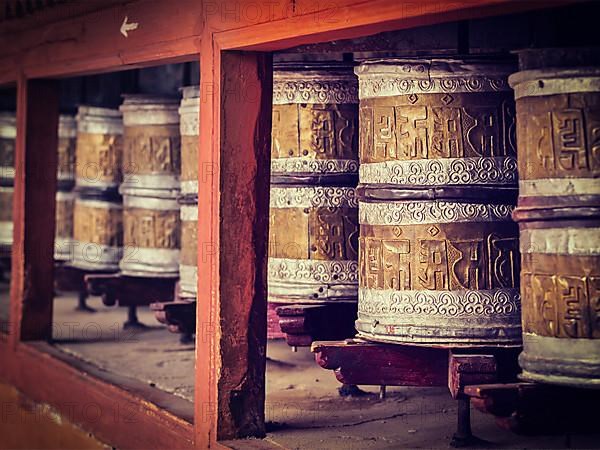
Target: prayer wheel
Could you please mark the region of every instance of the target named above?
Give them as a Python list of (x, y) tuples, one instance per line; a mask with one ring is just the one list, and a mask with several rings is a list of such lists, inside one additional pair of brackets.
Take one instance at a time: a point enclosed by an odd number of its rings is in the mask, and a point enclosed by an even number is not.
[(0, 248), (9, 249), (12, 245), (13, 234), (12, 207), (14, 176), (14, 156), (16, 132), (16, 119), (14, 113), (2, 112), (0, 115)]
[(182, 98), (179, 110), (180, 118), (181, 150), (181, 195), (179, 199), (180, 206), (181, 232), (181, 250), (179, 266), (180, 286), (180, 298), (185, 299), (196, 299), (197, 293), (197, 254), (198, 186), (198, 147), (199, 125), (199, 86), (190, 86), (182, 88)]
[(522, 377), (527, 380), (581, 387), (600, 387), (600, 146), (600, 49), (576, 48), (572, 49), (539, 49), (519, 52), (520, 71), (510, 77), (510, 84), (515, 90), (517, 113), (517, 139), (519, 147), (519, 201), (513, 217), (519, 222), (522, 260), (523, 350), (519, 360), (523, 372)]
[(79, 106), (77, 118), (77, 130), (75, 180), (75, 198), (73, 210), (73, 238), (72, 249), (68, 249), (72, 257), (71, 265), (84, 270), (99, 271), (116, 271), (123, 252), (122, 202), (117, 190), (121, 179), (122, 138), (123, 128), (122, 119), (118, 110), (85, 106)]
[(514, 137), (515, 118), (513, 95), (506, 81), (513, 64), (490, 60), (428, 59), (386, 59), (365, 61), (356, 69), (360, 88), (360, 167), (358, 192), (360, 233), (358, 318), (356, 325), (359, 335), (370, 340), (395, 343), (463, 345), (482, 345), (519, 344), (521, 337), (519, 290), (518, 227), (510, 218), (516, 198), (517, 170)]
[(124, 144), (123, 163), (124, 179), (120, 189), (123, 199), (124, 254), (119, 266), (122, 274), (130, 276), (177, 277), (179, 272), (180, 225), (179, 208), (177, 198), (179, 194), (180, 144), (178, 103), (177, 99), (147, 95), (125, 95), (123, 103), (120, 108), (123, 114), (124, 132)]
[(112, 109), (86, 106), (80, 106), (78, 110), (77, 122), (76, 165), (75, 175), (76, 179), (76, 191), (81, 192), (91, 191), (93, 196), (99, 192), (116, 193), (122, 177), (121, 172), (123, 122), (120, 112)]
[(352, 65), (327, 63), (305, 64), (277, 64), (274, 69), (274, 87), (273, 102), (268, 279), (269, 301), (275, 303), (313, 303), (349, 301), (357, 302), (357, 252), (358, 237), (357, 204), (355, 193), (358, 167), (357, 154), (358, 88)]
[(58, 159), (56, 205), (56, 223), (54, 260), (67, 261), (71, 259), (71, 245), (73, 238), (73, 214), (75, 195), (72, 190), (75, 182), (75, 150), (77, 138), (77, 124), (74, 117), (66, 115), (60, 115), (59, 119), (58, 138)]

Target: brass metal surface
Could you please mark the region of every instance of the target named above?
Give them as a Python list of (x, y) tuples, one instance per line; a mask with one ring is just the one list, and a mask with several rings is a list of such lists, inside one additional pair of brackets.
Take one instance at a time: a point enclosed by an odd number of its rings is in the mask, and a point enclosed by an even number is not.
[(179, 210), (161, 210), (126, 207), (123, 211), (123, 242), (125, 246), (136, 248), (147, 248), (178, 249), (180, 240), (179, 229), (180, 225)]
[(122, 211), (120, 208), (98, 207), (76, 201), (74, 207), (74, 228), (73, 235), (75, 240), (82, 242), (118, 247), (123, 246), (123, 224)]
[(85, 180), (89, 183), (98, 182), (117, 185), (121, 180), (121, 165), (123, 140), (121, 135), (113, 134), (101, 134), (78, 132), (76, 148), (76, 178), (79, 180)]
[(125, 126), (123, 140), (123, 169), (127, 175), (162, 174), (180, 174), (180, 151), (181, 141), (178, 124), (170, 125), (155, 125)]

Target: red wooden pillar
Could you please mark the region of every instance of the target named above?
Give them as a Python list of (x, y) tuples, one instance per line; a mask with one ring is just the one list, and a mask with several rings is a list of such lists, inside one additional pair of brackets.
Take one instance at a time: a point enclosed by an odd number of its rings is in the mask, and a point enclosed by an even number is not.
[(57, 158), (57, 134), (59, 105), (58, 82), (49, 80), (29, 80), (21, 75), (17, 85), (17, 136), (15, 148), (15, 181), (13, 203), (13, 227), (12, 267), (10, 295), (11, 307), (11, 341), (15, 347), (19, 341), (47, 339), (51, 337), (53, 290), (53, 255), (55, 220), (55, 201)]
[(210, 34), (204, 41), (201, 53), (200, 110), (198, 261), (199, 269), (197, 337), (196, 398), (195, 406), (196, 448), (206, 448), (220, 440), (249, 436), (263, 437), (265, 433), (264, 418), (266, 343), (266, 287), (272, 82), (272, 62), (270, 54), (227, 51), (222, 53)]

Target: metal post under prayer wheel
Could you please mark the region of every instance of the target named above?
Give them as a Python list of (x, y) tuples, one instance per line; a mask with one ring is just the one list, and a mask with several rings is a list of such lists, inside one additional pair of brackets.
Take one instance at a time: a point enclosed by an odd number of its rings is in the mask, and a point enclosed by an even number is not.
[(122, 134), (123, 130), (121, 115), (117, 110), (93, 107), (80, 106), (77, 117), (78, 125), (76, 151), (76, 159), (75, 188), (76, 196), (74, 208), (73, 231), (72, 266), (86, 271), (118, 271), (118, 263), (122, 255), (122, 202), (117, 190), (121, 179)]
[(14, 156), (16, 132), (16, 119), (14, 113), (2, 112), (0, 115), (0, 214), (0, 256), (3, 258), (10, 258), (10, 252), (12, 245), (13, 230), (12, 213), (12, 206), (14, 179)]
[(56, 206), (56, 221), (55, 244), (54, 259), (58, 261), (69, 261), (71, 258), (71, 243), (73, 239), (73, 215), (75, 196), (73, 189), (75, 181), (75, 152), (77, 133), (77, 124), (74, 117), (66, 115), (60, 115), (59, 120), (58, 136), (59, 140), (58, 147), (58, 160)]
[(516, 200), (517, 170), (514, 137), (515, 120), (513, 95), (506, 81), (513, 64), (489, 60), (429, 59), (387, 59), (365, 61), (356, 69), (360, 88), (360, 146), (359, 201), (360, 242), (358, 319), (355, 326), (363, 338), (380, 342), (455, 345), (480, 345), (519, 344), (521, 339), (519, 292), (518, 228), (511, 220), (511, 211)]
[(179, 272), (179, 250), (180, 228), (179, 207), (177, 200), (180, 189), (179, 183), (180, 163), (180, 143), (178, 105), (178, 99), (139, 94), (124, 96), (125, 100), (119, 109), (123, 112), (124, 132), (124, 156), (123, 161), (124, 179), (119, 191), (123, 195), (124, 209), (124, 255), (119, 265), (122, 274), (126, 276), (176, 278)]
[(522, 260), (521, 280), (523, 311), (523, 340), (524, 350), (519, 359), (524, 379), (578, 387), (600, 387), (600, 155), (599, 151), (600, 101), (600, 48), (526, 50), (519, 53), (521, 71), (510, 77), (510, 84), (515, 90), (517, 109), (517, 137), (519, 148), (519, 201), (513, 217), (519, 222)]
[[(270, 307), (298, 303), (351, 308), (350, 323), (355, 317), (357, 290), (357, 244), (358, 232), (355, 190), (358, 166), (357, 153), (358, 88), (352, 65), (341, 63), (294, 64), (275, 65), (273, 104), (268, 287)], [(340, 313), (338, 320), (344, 319)]]

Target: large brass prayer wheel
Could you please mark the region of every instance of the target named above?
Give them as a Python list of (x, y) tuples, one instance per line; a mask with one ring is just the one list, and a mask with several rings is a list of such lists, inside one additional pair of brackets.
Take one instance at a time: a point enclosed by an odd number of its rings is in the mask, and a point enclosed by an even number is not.
[(11, 248), (13, 236), (12, 207), (14, 177), (14, 158), (16, 131), (16, 119), (14, 113), (0, 112), (0, 248)]
[(489, 60), (427, 59), (387, 59), (364, 61), (356, 70), (360, 86), (360, 133), (359, 216), (360, 227), (358, 320), (356, 326), (360, 336), (371, 340), (396, 343), (465, 345), (496, 345), (521, 343), (519, 287), (518, 228), (510, 219), (516, 198), (517, 170), (514, 137), (515, 120), (513, 95), (506, 81), (513, 64)]
[(144, 95), (126, 95), (123, 103), (120, 108), (123, 114), (124, 132), (124, 150), (123, 161), (124, 179), (119, 191), (123, 196), (124, 254), (119, 266), (122, 274), (131, 276), (177, 277), (179, 272), (180, 225), (179, 208), (177, 198), (179, 194), (180, 146), (178, 99)]
[(71, 248), (73, 237), (73, 215), (75, 195), (72, 189), (75, 181), (75, 151), (77, 136), (77, 124), (74, 117), (66, 115), (60, 115), (59, 119), (58, 138), (58, 159), (56, 205), (56, 217), (55, 246), (54, 256), (55, 260), (66, 261), (71, 260)]
[(123, 236), (122, 215), (122, 203), (117, 191), (121, 178), (122, 139), (123, 129), (121, 114), (116, 110), (85, 106), (79, 106), (77, 118), (77, 132), (75, 176), (75, 198), (73, 212), (73, 236), (72, 249), (69, 249), (73, 266), (85, 270), (116, 271), (123, 252), (122, 245)]
[(513, 215), (520, 225), (522, 264), (521, 280), (523, 311), (523, 340), (524, 350), (519, 359), (524, 378), (528, 380), (582, 387), (600, 387), (600, 146), (600, 49), (582, 49), (529, 50), (519, 53), (521, 71), (510, 77), (510, 84), (514, 88), (517, 104), (520, 186), (518, 207)]
[(179, 199), (180, 206), (181, 232), (181, 249), (179, 266), (180, 286), (180, 298), (195, 299), (197, 295), (197, 245), (198, 195), (198, 158), (199, 114), (199, 86), (189, 86), (182, 89), (182, 98), (179, 110), (180, 118), (181, 150), (181, 195)]
[(350, 64), (281, 64), (274, 67), (274, 84), (273, 107), (268, 280), (269, 301), (277, 303), (357, 301), (357, 257), (358, 231), (355, 189), (357, 178), (357, 145), (358, 96), (357, 81)]

